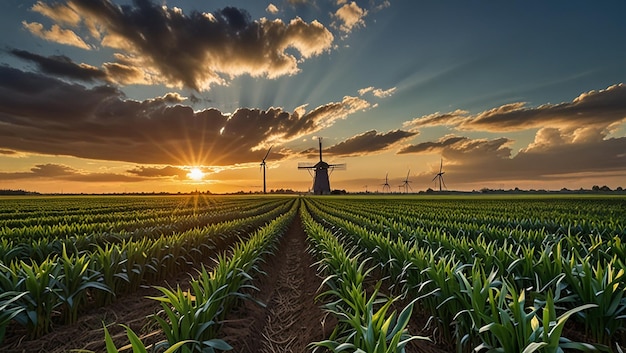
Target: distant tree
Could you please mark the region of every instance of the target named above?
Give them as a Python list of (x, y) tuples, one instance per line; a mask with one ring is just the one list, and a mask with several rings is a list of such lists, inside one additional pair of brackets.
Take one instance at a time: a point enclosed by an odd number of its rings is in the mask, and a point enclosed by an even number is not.
[(592, 187), (592, 191), (596, 192), (600, 190), (600, 187), (598, 185), (595, 185)]
[(619, 192), (623, 191), (623, 188), (620, 186), (618, 186), (616, 189), (616, 191), (621, 191)]
[(601, 187), (600, 190), (600, 191), (607, 192), (613, 191), (607, 186), (605, 185)]

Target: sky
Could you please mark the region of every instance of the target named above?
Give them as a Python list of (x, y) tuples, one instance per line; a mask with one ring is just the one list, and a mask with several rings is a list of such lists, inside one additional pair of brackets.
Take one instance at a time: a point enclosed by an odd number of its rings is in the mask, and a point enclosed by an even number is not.
[(400, 192), (406, 179), (414, 192), (439, 187), (433, 179), (441, 170), (448, 190), (590, 188), (594, 185), (626, 188), (626, 1), (486, 1), (310, 0), (236, 1), (200, 0), (3, 0), (0, 4), (0, 189), (19, 189), (49, 193), (89, 193), (207, 191), (215, 193), (262, 190), (261, 161), (271, 147), (266, 163), (267, 189), (310, 190), (313, 176), (297, 165), (317, 162), (318, 137), (322, 137), (324, 161), (347, 166), (330, 174), (331, 188), (356, 192), (382, 192), (386, 176), (392, 192)]

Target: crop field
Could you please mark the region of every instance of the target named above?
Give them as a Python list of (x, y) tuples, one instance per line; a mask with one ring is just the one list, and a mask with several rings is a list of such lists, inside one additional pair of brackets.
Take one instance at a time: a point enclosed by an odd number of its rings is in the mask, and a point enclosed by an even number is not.
[(0, 197), (0, 352), (9, 352), (369, 352), (563, 352), (586, 351), (623, 352), (626, 344), (626, 197), (407, 196), (180, 196)]

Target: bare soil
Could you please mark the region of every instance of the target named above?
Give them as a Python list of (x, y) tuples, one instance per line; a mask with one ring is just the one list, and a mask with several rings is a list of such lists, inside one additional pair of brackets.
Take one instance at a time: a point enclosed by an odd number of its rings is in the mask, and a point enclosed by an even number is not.
[(326, 315), (315, 300), (317, 290), (321, 284), (321, 279), (317, 275), (313, 266), (314, 260), (307, 251), (306, 237), (301, 224), (300, 217), (296, 218), (282, 239), (277, 251), (261, 268), (267, 275), (258, 279), (255, 284), (261, 290), (253, 294), (255, 298), (267, 306), (263, 307), (251, 301), (244, 302), (242, 306), (232, 312), (222, 329), (224, 339), (232, 345), (234, 352), (248, 353), (285, 352), (306, 352), (308, 343), (322, 340), (329, 335), (334, 327), (334, 321)]

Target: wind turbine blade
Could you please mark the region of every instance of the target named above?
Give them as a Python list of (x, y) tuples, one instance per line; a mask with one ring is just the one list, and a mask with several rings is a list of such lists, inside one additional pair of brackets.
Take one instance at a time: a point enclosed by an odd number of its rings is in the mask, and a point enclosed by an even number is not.
[(442, 182), (444, 187), (447, 189), (447, 185), (446, 185), (444, 180), (442, 175), (441, 179), (441, 183)]
[(433, 181), (435, 181), (439, 175), (439, 174), (435, 176), (432, 180)]
[(442, 159), (441, 157), (440, 171), (441, 174), (442, 171)]
[(264, 163), (269, 154), (273, 146), (271, 146), (268, 150), (264, 158), (263, 157), (263, 161)]

